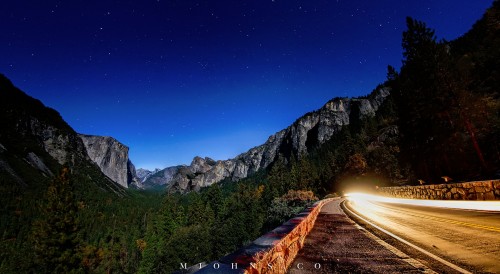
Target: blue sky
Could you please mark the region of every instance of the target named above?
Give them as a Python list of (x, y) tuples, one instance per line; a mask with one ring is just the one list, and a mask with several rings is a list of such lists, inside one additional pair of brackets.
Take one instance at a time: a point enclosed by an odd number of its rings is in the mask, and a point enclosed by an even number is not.
[(194, 155), (207, 156), (217, 159), (227, 159), (265, 142), (270, 135), (284, 128), (307, 112), (317, 109), (333, 97), (366, 95), (378, 84), (385, 80), (387, 65), (401, 66), (401, 35), (405, 28), (406, 15), (421, 20), (434, 29), (438, 37), (451, 40), (466, 32), (493, 1), (346, 1), (299, 1), (295, 0), (243, 1), (170, 1), (160, 0), (132, 1), (18, 1), (0, 2), (0, 72), (10, 78), (16, 86), (60, 112), (64, 119), (79, 133), (112, 136), (130, 147), (130, 157), (137, 167), (153, 168), (190, 163)]

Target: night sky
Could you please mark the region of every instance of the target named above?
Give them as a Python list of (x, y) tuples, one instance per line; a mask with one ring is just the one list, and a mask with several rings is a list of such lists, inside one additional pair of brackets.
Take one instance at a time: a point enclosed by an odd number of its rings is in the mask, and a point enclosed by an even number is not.
[(494, 1), (487, 0), (350, 1), (346, 0), (320, 1), (305, 0), (229, 1), (148, 0), (136, 1), (43, 1), (1, 0), (0, 5), (0, 71), (13, 81), (16, 86), (59, 112), (76, 131), (87, 134), (112, 136), (130, 147), (130, 157), (137, 167), (153, 168), (190, 163), (195, 154), (225, 160), (266, 141), (268, 136), (284, 128), (307, 112), (317, 109), (333, 97), (366, 95), (378, 84), (384, 81), (388, 63), (399, 69), (402, 57), (401, 40), (406, 15), (423, 21), (436, 30), (437, 37), (451, 40), (466, 32)]

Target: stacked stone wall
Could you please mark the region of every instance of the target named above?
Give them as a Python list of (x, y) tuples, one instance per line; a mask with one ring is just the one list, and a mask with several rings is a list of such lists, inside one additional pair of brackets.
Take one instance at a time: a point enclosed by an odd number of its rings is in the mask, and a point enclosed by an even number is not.
[(285, 273), (299, 251), (303, 246), (305, 238), (313, 228), (316, 219), (323, 205), (337, 198), (331, 198), (316, 202), (316, 203), (280, 226), (257, 239), (249, 245), (214, 262), (210, 263), (195, 273), (227, 273), (254, 274), (258, 273), (272, 274)]
[(443, 200), (500, 200), (500, 180), (491, 180), (489, 181), (482, 181), (459, 183), (429, 185), (411, 186), (389, 187), (383, 187), (378, 189), (379, 194), (386, 196), (399, 198), (418, 199)]

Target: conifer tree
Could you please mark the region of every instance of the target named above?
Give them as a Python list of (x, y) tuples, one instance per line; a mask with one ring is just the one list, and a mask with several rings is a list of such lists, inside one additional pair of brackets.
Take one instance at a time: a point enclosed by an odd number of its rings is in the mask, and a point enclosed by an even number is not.
[(388, 81), (394, 90), (393, 94), (398, 106), (398, 124), (401, 134), (401, 153), (404, 157), (403, 161), (410, 165), (418, 178), (423, 179), (428, 182), (440, 182), (440, 177), (444, 175), (451, 175), (456, 178), (465, 178), (488, 170), (488, 164), (481, 147), (481, 140), (490, 135), (494, 124), (485, 118), (494, 117), (497, 109), (491, 96), (483, 95), (474, 91), (474, 86), (467, 75), (469, 67), (457, 62), (453, 57), (453, 49), (449, 43), (445, 41), (437, 42), (433, 31), (422, 22), (407, 17), (407, 30), (403, 34), (403, 66), (399, 75), (390, 66), (388, 76)]
[(77, 235), (78, 229), (76, 211), (77, 213), (77, 205), (75, 201), (72, 184), (69, 178), (69, 168), (63, 168), (59, 176), (52, 181), (48, 188), (45, 199), (41, 209), (42, 217), (33, 223), (32, 230), (32, 239), (35, 256), (35, 260), (37, 271), (55, 273), (76, 273), (80, 272), (80, 261), (78, 253), (79, 243)]
[(442, 81), (439, 74), (446, 70), (448, 55), (445, 44), (437, 42), (434, 31), (426, 26), (426, 24), (408, 17), (407, 22), (407, 29), (403, 34), (403, 65), (399, 77), (395, 76), (393, 71), (388, 71), (391, 77), (399, 79), (394, 94), (398, 105), (399, 117), (399, 126), (401, 134), (402, 154), (406, 157), (404, 161), (408, 162), (421, 179), (429, 181), (433, 178), (441, 176), (436, 156), (441, 154), (443, 139), (446, 135), (445, 120), (438, 114), (448, 107), (450, 92), (442, 87)]

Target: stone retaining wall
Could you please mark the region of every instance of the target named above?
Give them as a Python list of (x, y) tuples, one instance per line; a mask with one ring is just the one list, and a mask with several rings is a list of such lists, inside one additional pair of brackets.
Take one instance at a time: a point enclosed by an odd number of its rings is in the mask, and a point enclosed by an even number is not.
[(461, 183), (429, 185), (413, 186), (389, 187), (378, 188), (378, 191), (381, 195), (398, 198), (419, 199), (444, 200), (500, 200), (500, 180), (493, 180), (489, 181), (481, 181)]
[(249, 245), (242, 248), (233, 253), (228, 255), (217, 261), (210, 263), (195, 273), (240, 273), (251, 274), (264, 273), (268, 274), (281, 273), (285, 273), (287, 269), (293, 261), (297, 253), (303, 246), (305, 238), (312, 229), (316, 219), (323, 205), (335, 198), (318, 201), (293, 218), (266, 234), (257, 239)]

